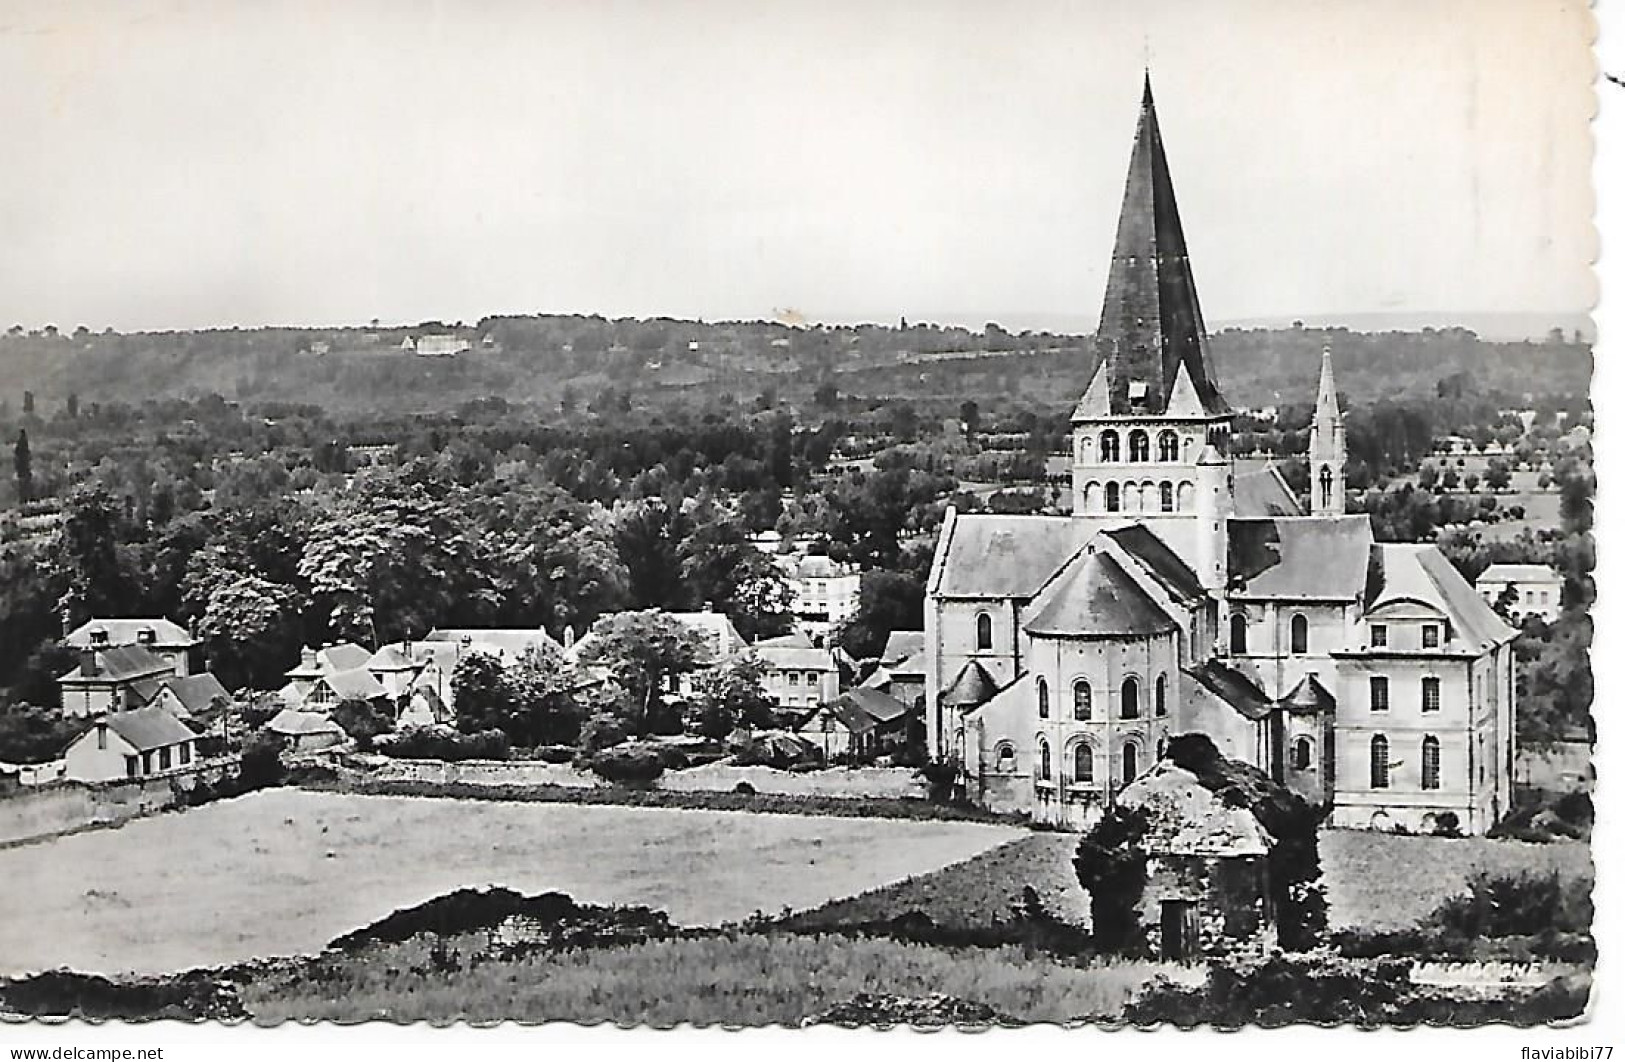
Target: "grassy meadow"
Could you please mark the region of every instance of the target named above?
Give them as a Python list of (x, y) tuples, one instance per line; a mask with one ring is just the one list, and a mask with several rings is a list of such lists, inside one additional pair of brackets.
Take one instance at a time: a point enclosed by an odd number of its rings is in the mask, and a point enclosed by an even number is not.
[(1111, 1018), (1154, 976), (1196, 986), (1206, 975), (1200, 968), (1133, 962), (1076, 965), (1016, 948), (943, 948), (883, 939), (741, 933), (692, 939), (655, 940), (618, 948), (577, 950), (482, 962), (483, 937), (456, 938), (437, 949), (420, 939), (367, 952), (362, 959), (325, 960), (293, 977), (260, 979), (244, 987), (242, 1001), (256, 1022), (295, 1020), (498, 1021), (540, 1022), (554, 1020), (669, 1026), (678, 1023), (756, 1025), (801, 1023), (863, 992), (925, 998), (936, 993), (987, 1005), (1001, 1015), (1025, 1023)]
[(277, 789), (0, 853), (0, 975), (64, 967), (95, 973), (161, 972), (240, 961), (251, 957), (315, 953), (338, 936), (392, 912), (461, 887), (496, 883), (527, 893), (563, 891), (583, 902), (640, 905), (663, 909), (677, 925), (714, 925), (787, 909), (802, 909), (959, 862), (1023, 834), (997, 825), (351, 795)]

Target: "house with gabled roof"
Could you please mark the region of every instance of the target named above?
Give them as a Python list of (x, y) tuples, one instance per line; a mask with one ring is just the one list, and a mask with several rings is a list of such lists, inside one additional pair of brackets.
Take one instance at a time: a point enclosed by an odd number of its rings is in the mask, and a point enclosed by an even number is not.
[(91, 618), (73, 630), (63, 640), (63, 644), (77, 650), (137, 646), (162, 658), (170, 663), (173, 674), (184, 677), (192, 673), (192, 654), (202, 643), (184, 627), (162, 617)]
[(1146, 79), (1096, 339), (1096, 358), (1071, 419), (1071, 515), (946, 514), (927, 581), (925, 636), (926, 722), (930, 755), (958, 766), (968, 796), (1051, 823), (1082, 827), (1095, 819), (1182, 734), (1206, 734), (1223, 755), (1256, 768), (1321, 808), (1340, 826), (1485, 833), (1511, 806), (1515, 695), (1510, 629), (1435, 546), (1376, 542), (1369, 518), (1345, 513), (1346, 439), (1330, 347), (1324, 350), (1309, 437), (1308, 499), (1297, 498), (1275, 464), (1232, 454), (1232, 416), (1214, 370), (1151, 87)]
[(213, 673), (205, 672), (198, 675), (170, 678), (163, 680), (158, 692), (146, 705), (158, 707), (183, 720), (208, 719), (223, 706), (230, 703), (232, 697)]
[(147, 707), (97, 716), (81, 735), (70, 743), (64, 755), (64, 777), (71, 780), (93, 782), (143, 778), (180, 772), (191, 767), (197, 759), (197, 734), (161, 707)]
[(62, 711), (69, 716), (90, 716), (104, 713), (130, 711), (143, 707), (157, 695), (165, 682), (174, 677), (174, 663), (140, 645), (123, 645), (109, 648), (81, 648), (79, 666), (58, 677)]

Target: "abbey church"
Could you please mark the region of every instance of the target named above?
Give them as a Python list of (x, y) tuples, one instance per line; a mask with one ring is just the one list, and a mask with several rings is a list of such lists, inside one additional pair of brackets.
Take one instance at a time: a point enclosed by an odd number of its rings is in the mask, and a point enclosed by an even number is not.
[(1329, 351), (1323, 353), (1310, 445), (1307, 512), (1272, 463), (1231, 455), (1231, 414), (1216, 380), (1148, 78), (1145, 87), (1097, 337), (1098, 359), (1072, 417), (1071, 516), (946, 515), (926, 591), (927, 731), (933, 756), (957, 764), (966, 795), (993, 809), (1027, 811), (1035, 821), (1085, 827), (1181, 733), (1206, 733), (1226, 756), (1248, 762), (1329, 811), (1334, 826), (1482, 834), (1509, 808), (1515, 713), (1511, 641), (1514, 634), (1433, 545), (1376, 543), (1367, 517), (1344, 514), (1344, 430)]

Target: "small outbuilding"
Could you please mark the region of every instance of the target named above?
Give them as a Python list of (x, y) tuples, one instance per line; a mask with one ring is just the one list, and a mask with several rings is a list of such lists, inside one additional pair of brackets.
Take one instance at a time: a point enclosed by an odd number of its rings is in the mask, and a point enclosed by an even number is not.
[(347, 737), (340, 726), (322, 713), (284, 709), (271, 719), (265, 729), (288, 740), (290, 749), (296, 752), (315, 751), (341, 743)]

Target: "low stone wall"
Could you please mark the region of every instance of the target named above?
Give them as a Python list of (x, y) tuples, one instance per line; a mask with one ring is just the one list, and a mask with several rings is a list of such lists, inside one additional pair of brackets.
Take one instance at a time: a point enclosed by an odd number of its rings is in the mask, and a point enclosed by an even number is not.
[(190, 770), (150, 778), (94, 783), (63, 781), (40, 786), (21, 788), (0, 798), (0, 846), (42, 839), (91, 827), (115, 824), (176, 806), (184, 793), (202, 779), (214, 784), (235, 767), (235, 759), (203, 763)]
[(503, 786), (550, 785), (572, 787), (590, 787), (599, 784), (595, 777), (568, 764), (557, 764), (528, 760), (503, 761), (483, 760), (454, 761), (400, 759), (376, 755), (350, 755), (339, 760), (343, 765), (358, 771), (369, 779), (380, 781), (410, 781), (437, 784), (459, 784)]
[(754, 792), (796, 796), (818, 796), (860, 798), (926, 798), (926, 787), (913, 770), (901, 768), (836, 768), (806, 772), (791, 772), (763, 766), (741, 766), (717, 763), (683, 770), (668, 772), (657, 781), (657, 787), (665, 790), (731, 792), (741, 783), (747, 783)]

